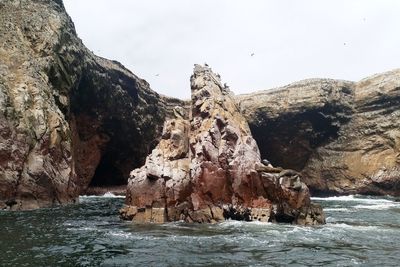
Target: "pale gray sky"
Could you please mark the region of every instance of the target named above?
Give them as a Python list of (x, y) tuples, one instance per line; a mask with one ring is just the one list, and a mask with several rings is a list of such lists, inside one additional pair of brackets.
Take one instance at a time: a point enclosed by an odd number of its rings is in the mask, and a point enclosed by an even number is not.
[(155, 91), (167, 95), (182, 98), (190, 98), (189, 80), (194, 63), (208, 63), (237, 94), (276, 87), (307, 78), (336, 78), (350, 80), (358, 80), (372, 74), (400, 67), (400, 1), (396, 0), (214, 0), (189, 1), (184, 0), (64, 0), (66, 8), (75, 23), (76, 29), (86, 46), (100, 56), (119, 61), (138, 76), (147, 80)]

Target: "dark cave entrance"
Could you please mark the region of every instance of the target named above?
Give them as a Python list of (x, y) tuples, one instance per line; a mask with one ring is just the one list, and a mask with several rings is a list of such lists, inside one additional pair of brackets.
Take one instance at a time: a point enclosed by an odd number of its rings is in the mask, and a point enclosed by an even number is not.
[(346, 123), (349, 119), (345, 116), (342, 118), (337, 114), (341, 112), (341, 109), (331, 106), (325, 106), (322, 108), (309, 110), (299, 114), (290, 114), (282, 116), (277, 119), (270, 119), (266, 118), (261, 125), (249, 125), (253, 135), (260, 149), (261, 157), (267, 159), (275, 166), (280, 166), (284, 168), (293, 169), (299, 171), (303, 170), (313, 152), (320, 146), (330, 142), (330, 140), (337, 138), (341, 123)]
[(116, 165), (114, 160), (109, 155), (103, 155), (95, 171), (95, 173), (88, 187), (106, 187), (104, 188), (121, 187), (126, 186), (127, 182), (127, 178), (122, 172)]
[[(158, 96), (152, 94), (148, 95), (142, 90), (142, 84), (135, 78), (118, 69), (111, 69), (105, 68), (97, 63), (89, 64), (83, 71), (76, 89), (71, 91), (71, 117), (75, 122), (78, 135), (77, 142), (77, 175), (82, 177), (81, 181), (78, 181), (83, 194), (92, 194), (96, 195), (115, 190), (125, 193), (130, 171), (144, 164), (146, 157), (153, 146), (153, 140), (157, 138), (162, 129), (162, 123), (164, 119), (163, 108), (159, 106)], [(140, 99), (139, 92), (143, 92), (146, 101)], [(150, 118), (146, 116), (141, 114), (151, 114)]]

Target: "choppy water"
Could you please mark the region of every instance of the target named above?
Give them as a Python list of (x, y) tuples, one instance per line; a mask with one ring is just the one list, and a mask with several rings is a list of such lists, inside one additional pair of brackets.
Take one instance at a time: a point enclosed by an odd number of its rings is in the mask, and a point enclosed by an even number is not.
[(134, 225), (119, 220), (117, 213), (123, 202), (123, 198), (118, 198), (108, 195), (108, 197), (81, 197), (81, 204), (26, 212), (0, 212), (0, 266), (284, 266), (288, 265), (299, 266), (400, 266), (400, 203), (389, 199), (352, 196), (332, 198), (314, 198), (324, 206), (327, 216), (327, 225), (316, 227), (302, 227), (298, 226), (227, 221), (216, 225), (192, 225), (181, 223), (170, 223), (162, 225)]

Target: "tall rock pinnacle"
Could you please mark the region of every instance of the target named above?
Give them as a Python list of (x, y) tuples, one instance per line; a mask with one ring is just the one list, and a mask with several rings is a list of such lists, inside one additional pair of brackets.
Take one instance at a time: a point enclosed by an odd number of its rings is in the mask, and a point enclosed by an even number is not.
[(144, 166), (131, 172), (127, 193), (126, 205), (121, 211), (122, 217), (137, 222), (160, 222), (182, 220), (189, 222), (213, 222), (227, 219), (269, 221), (279, 221), (304, 224), (317, 224), (325, 222), (321, 207), (310, 204), (310, 197), (307, 186), (301, 182), (299, 174), (293, 171), (276, 168), (262, 164), (258, 147), (251, 134), (248, 124), (239, 111), (232, 93), (221, 83), (219, 75), (212, 72), (208, 66), (195, 65), (194, 72), (191, 78), (192, 99), (189, 119), (179, 116), (165, 122), (162, 140), (147, 158)]

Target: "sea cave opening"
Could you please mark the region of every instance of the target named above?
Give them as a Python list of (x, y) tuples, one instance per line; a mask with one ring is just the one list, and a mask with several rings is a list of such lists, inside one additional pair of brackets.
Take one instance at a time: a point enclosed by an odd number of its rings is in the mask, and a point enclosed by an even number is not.
[(127, 177), (123, 173), (120, 168), (117, 167), (115, 161), (108, 155), (103, 155), (96, 169), (92, 179), (88, 187), (87, 192), (89, 194), (96, 194), (96, 195), (105, 193), (110, 192), (116, 194), (124, 194), (126, 189), (127, 181)]
[(261, 157), (269, 160), (275, 166), (301, 171), (306, 165), (310, 157), (315, 149), (324, 144), (337, 137), (340, 125), (338, 124), (339, 118), (333, 119), (338, 111), (333, 107), (323, 107), (325, 108), (311, 110), (298, 114), (290, 114), (283, 116), (278, 119), (265, 119), (261, 125), (250, 124), (251, 131), (260, 148)]

